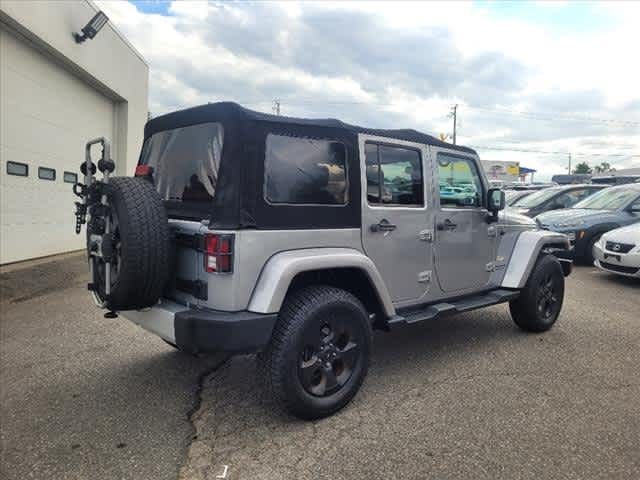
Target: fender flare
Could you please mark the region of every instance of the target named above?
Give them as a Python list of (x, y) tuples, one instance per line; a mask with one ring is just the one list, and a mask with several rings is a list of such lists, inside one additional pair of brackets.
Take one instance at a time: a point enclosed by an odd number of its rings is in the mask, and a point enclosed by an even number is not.
[(297, 274), (304, 272), (335, 268), (343, 268), (350, 267), (359, 269), (365, 273), (374, 287), (379, 300), (387, 316), (392, 317), (395, 313), (391, 298), (381, 276), (372, 260), (358, 250), (347, 248), (315, 248), (287, 251), (278, 253), (271, 257), (264, 266), (250, 300), (248, 310), (257, 313), (277, 313), (281, 307), (290, 284)]
[(603, 224), (598, 224), (586, 229), (585, 231), (585, 235), (589, 240), (597, 235), (601, 235), (610, 231), (614, 229), (620, 228), (620, 224), (613, 222), (608, 222)]
[(507, 288), (523, 288), (526, 283), (538, 257), (543, 248), (548, 245), (561, 246), (568, 250), (570, 246), (569, 241), (567, 236), (561, 233), (544, 230), (536, 230), (532, 231), (525, 231), (520, 234), (512, 251), (501, 286)]
[(608, 222), (606, 223), (596, 224), (588, 228), (584, 229), (585, 235), (580, 241), (576, 241), (575, 249), (575, 256), (581, 256), (585, 255), (589, 242), (596, 236), (601, 235), (609, 231), (614, 229), (619, 228), (620, 225), (614, 222)]

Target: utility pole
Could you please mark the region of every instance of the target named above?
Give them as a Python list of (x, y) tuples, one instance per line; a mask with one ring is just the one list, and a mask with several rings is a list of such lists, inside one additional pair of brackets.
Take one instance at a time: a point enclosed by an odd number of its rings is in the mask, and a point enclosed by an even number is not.
[(452, 106), (452, 107), (450, 115), (453, 117), (453, 133), (452, 138), (454, 146), (456, 143), (457, 123), (457, 110), (458, 104), (456, 104)]
[(571, 155), (569, 152), (568, 157), (568, 174), (571, 175)]
[(273, 110), (274, 114), (279, 116), (280, 114), (280, 100), (278, 99), (274, 99), (273, 104)]

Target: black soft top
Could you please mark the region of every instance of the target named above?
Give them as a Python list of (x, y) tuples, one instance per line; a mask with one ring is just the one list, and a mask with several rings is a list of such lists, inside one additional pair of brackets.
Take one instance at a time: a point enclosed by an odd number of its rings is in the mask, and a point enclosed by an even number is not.
[[(148, 121), (145, 127), (145, 142), (156, 133), (206, 123), (221, 123), (224, 131), (224, 143), (214, 199), (211, 204), (190, 205), (186, 202), (165, 201), (170, 216), (191, 219), (209, 218), (212, 228), (304, 229), (331, 228), (359, 228), (361, 224), (360, 187), (360, 169), (358, 139), (359, 133), (441, 147), (467, 154), (476, 154), (472, 149), (445, 143), (429, 135), (410, 129), (387, 130), (366, 128), (348, 124), (336, 119), (306, 119), (272, 115), (253, 111), (231, 102), (220, 102), (195, 107), (163, 115)], [(265, 200), (263, 190), (265, 176), (264, 163), (267, 136), (271, 134), (331, 140), (341, 142), (346, 148), (348, 162), (347, 177), (349, 188), (349, 199), (346, 205), (338, 207), (330, 205), (304, 205), (271, 204)]]
[(429, 145), (437, 146), (468, 153), (477, 154), (473, 149), (444, 142), (430, 135), (411, 129), (373, 129), (349, 124), (333, 118), (321, 119), (310, 119), (273, 115), (248, 109), (234, 102), (218, 102), (198, 106), (162, 115), (148, 121), (145, 127), (145, 139), (158, 132), (207, 122), (224, 121), (247, 121), (268, 122), (276, 124), (285, 124), (322, 128), (341, 129), (346, 132), (367, 134)]

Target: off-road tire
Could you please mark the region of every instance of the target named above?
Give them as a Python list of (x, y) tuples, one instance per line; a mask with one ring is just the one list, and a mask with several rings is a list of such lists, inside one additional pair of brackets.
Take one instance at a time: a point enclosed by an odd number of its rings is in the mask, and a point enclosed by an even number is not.
[(99, 297), (106, 300), (106, 307), (115, 311), (145, 308), (156, 304), (169, 278), (170, 260), (170, 235), (166, 211), (159, 196), (152, 183), (145, 179), (130, 177), (112, 177), (107, 185), (108, 198), (112, 211), (112, 216), (117, 219), (120, 247), (118, 255), (119, 271), (108, 298), (105, 293), (103, 279), (99, 278), (95, 286)]
[[(259, 370), (264, 378), (266, 386), (274, 396), (281, 407), (300, 419), (311, 420), (329, 416), (344, 407), (357, 393), (368, 371), (372, 340), (372, 330), (368, 314), (360, 301), (353, 295), (343, 290), (329, 286), (313, 286), (304, 288), (288, 296), (283, 305), (269, 344), (264, 352), (258, 354)], [(348, 379), (337, 391), (326, 396), (315, 396), (305, 389), (298, 369), (305, 346), (306, 336), (327, 318), (334, 317), (349, 323), (358, 333), (358, 337), (361, 344), (357, 362)]]
[[(549, 330), (555, 323), (561, 310), (564, 296), (564, 275), (559, 261), (551, 255), (541, 255), (538, 259), (530, 274), (525, 286), (521, 291), (519, 296), (509, 304), (511, 316), (516, 325), (527, 332), (543, 332)], [(550, 315), (546, 316), (547, 310), (541, 311), (540, 304), (548, 278), (553, 280), (554, 294), (556, 300), (550, 310)]]

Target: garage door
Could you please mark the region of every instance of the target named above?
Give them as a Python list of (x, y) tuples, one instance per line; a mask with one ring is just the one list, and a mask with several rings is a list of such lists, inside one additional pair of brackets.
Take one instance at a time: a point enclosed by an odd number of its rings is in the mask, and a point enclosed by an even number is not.
[(84, 144), (88, 139), (105, 135), (113, 139), (114, 119), (114, 105), (112, 101), (45, 55), (38, 52), (26, 41), (4, 30), (0, 30), (0, 161), (1, 165), (0, 224), (0, 264), (80, 249), (83, 245), (82, 236), (75, 235), (73, 209), (76, 198), (71, 191), (73, 179), (84, 156)]

